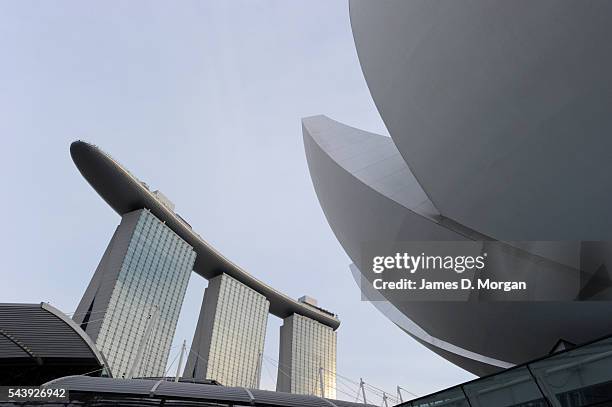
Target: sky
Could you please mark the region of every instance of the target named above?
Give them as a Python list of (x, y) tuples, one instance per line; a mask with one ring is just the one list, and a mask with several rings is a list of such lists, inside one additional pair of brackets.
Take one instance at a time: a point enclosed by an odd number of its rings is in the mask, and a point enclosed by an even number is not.
[[(361, 298), (347, 265), (351, 262), (335, 238), (318, 203), (306, 164), (300, 118), (322, 113), (349, 126), (388, 135), (369, 93), (354, 47), (346, 1), (312, 0), (186, 1), (177, 2), (119, 1), (0, 1), (0, 113), (0, 119), (3, 231), (1, 238), (0, 302), (48, 302), (67, 313), (74, 311), (120, 218), (80, 176), (69, 155), (69, 144), (78, 138), (98, 145), (154, 189), (160, 189), (195, 230), (223, 254), (260, 279), (296, 299), (305, 294), (317, 298), (321, 306), (337, 313), (343, 323), (338, 332), (338, 373), (356, 382), (360, 378), (393, 394), (397, 384), (420, 396), (470, 379), (474, 377), (422, 347)], [(190, 344), (207, 281), (192, 273), (170, 356), (173, 360), (184, 338)], [(279, 318), (269, 316), (265, 355), (278, 360)], [(262, 388), (275, 388), (276, 368), (268, 361), (263, 365)], [(338, 398), (352, 399), (358, 388), (346, 380), (338, 384)]]

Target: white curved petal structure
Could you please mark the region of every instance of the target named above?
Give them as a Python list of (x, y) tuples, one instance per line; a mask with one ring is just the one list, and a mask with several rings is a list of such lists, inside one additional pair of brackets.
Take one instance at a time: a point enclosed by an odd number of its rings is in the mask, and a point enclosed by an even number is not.
[[(304, 143), (311, 177), (320, 203), (331, 228), (354, 264), (360, 264), (361, 243), (369, 241), (491, 241), (488, 237), (440, 215), (414, 178), (391, 139), (347, 126), (323, 116), (302, 119)], [(390, 303), (374, 302), (383, 314), (424, 345), (454, 363), (478, 375), (484, 375), (546, 354), (561, 337), (570, 342), (581, 343), (604, 335), (612, 331), (612, 303), (605, 301), (574, 302), (574, 296), (562, 302), (405, 302), (392, 298), (386, 298)], [(551, 242), (540, 245), (528, 243), (511, 243), (538, 260), (533, 262), (543, 273), (548, 260), (557, 265), (553, 273), (564, 267), (588, 265), (582, 243)], [(599, 299), (612, 299), (612, 288), (597, 293)], [(593, 255), (593, 268), (609, 261)], [(364, 297), (371, 299), (371, 293), (363, 291)], [(503, 269), (504, 263), (495, 266)], [(353, 267), (354, 276), (359, 272)]]
[(489, 0), (388, 0), (384, 1), (350, 0), (350, 18), (359, 59), (373, 98), (395, 144), (416, 178), (441, 214), (463, 225), (498, 240), (609, 240), (612, 234), (612, 218), (609, 214), (612, 200), (612, 184), (609, 179), (612, 168), (612, 1), (545, 0), (523, 1)]

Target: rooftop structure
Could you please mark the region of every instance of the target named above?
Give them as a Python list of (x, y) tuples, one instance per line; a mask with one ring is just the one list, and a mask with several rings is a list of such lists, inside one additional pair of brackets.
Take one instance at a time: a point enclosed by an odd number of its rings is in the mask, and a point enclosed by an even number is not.
[(280, 318), (286, 318), (295, 313), (308, 317), (334, 329), (339, 328), (340, 322), (336, 316), (295, 300), (278, 291), (254, 277), (222, 255), (193, 230), (180, 216), (170, 209), (167, 198), (160, 199), (160, 195), (151, 192), (147, 186), (107, 154), (94, 145), (81, 141), (75, 141), (70, 148), (71, 156), (83, 176), (105, 201), (121, 216), (133, 211), (146, 208), (158, 219), (163, 222), (194, 249), (196, 256), (194, 271), (208, 280), (224, 273), (235, 279), (266, 297), (270, 303), (269, 312)]
[(0, 375), (0, 385), (38, 385), (60, 376), (89, 373), (93, 375), (110, 375), (105, 359), (84, 331), (61, 311), (46, 303), (34, 304), (13, 304), (5, 303), (0, 305)]
[(203, 384), (169, 381), (162, 379), (157, 381), (137, 379), (122, 380), (118, 379), (95, 378), (82, 376), (73, 376), (61, 378), (45, 384), (48, 388), (59, 387), (68, 389), (72, 401), (107, 403), (112, 404), (147, 406), (215, 406), (219, 407), (242, 406), (279, 407), (374, 407), (368, 404), (355, 403), (312, 396), (269, 391), (239, 387), (231, 387)]

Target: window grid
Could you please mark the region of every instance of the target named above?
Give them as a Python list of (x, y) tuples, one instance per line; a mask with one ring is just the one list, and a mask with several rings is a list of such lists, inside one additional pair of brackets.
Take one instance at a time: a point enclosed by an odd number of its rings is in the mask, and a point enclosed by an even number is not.
[(135, 376), (161, 376), (164, 371), (186, 289), (196, 256), (193, 248), (147, 210), (142, 210), (130, 240), (109, 304), (96, 344), (105, 354), (110, 367), (116, 377), (126, 376), (135, 362), (136, 354), (147, 326), (149, 314), (154, 313), (153, 324), (139, 367), (135, 372)]

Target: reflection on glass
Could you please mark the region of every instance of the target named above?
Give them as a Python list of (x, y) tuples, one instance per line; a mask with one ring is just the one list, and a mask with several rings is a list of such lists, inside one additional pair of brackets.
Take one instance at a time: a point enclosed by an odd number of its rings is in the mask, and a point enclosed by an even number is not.
[[(95, 345), (104, 353), (114, 376), (124, 378), (133, 367), (133, 376), (161, 376), (164, 372), (180, 310), (196, 255), (193, 248), (162, 222), (147, 210), (138, 210), (123, 217), (138, 216), (135, 226), (123, 226), (123, 220), (119, 228), (133, 228), (127, 242), (114, 242), (115, 251), (123, 244), (127, 245), (114, 285), (105, 314), (97, 319), (102, 319), (100, 332)], [(144, 346), (142, 356), (137, 360), (137, 351), (142, 342)], [(149, 337), (144, 337), (149, 323), (151, 326)]]
[(529, 364), (545, 393), (551, 400), (555, 400), (561, 407), (576, 407), (596, 405), (612, 402), (612, 337), (608, 339), (575, 349), (571, 351), (552, 356), (546, 359)]
[(530, 373), (526, 367), (512, 369), (496, 375), (464, 385), (464, 389), (470, 401), (472, 407), (548, 407), (547, 403)]
[[(281, 355), (280, 359), (281, 369), (290, 367), (290, 373), (288, 378), (290, 382), (290, 388), (285, 388), (283, 384), (278, 387), (282, 391), (289, 391), (296, 394), (310, 394), (322, 396), (320, 385), (322, 377), (324, 396), (328, 398), (336, 398), (336, 351), (337, 341), (336, 332), (331, 328), (310, 318), (295, 314), (286, 318), (281, 331), (281, 337), (284, 331), (287, 336), (285, 340), (290, 340), (289, 355)], [(280, 377), (284, 372), (280, 371), (279, 376), (282, 382), (286, 378)], [(288, 344), (281, 343), (281, 347)]]
[(211, 339), (206, 370), (206, 377), (218, 381), (227, 386), (237, 386), (253, 388), (258, 387), (260, 371), (259, 364), (262, 357), (269, 309), (269, 302), (266, 297), (226, 274), (222, 274), (209, 282), (219, 285), (219, 292), (214, 310)]
[[(571, 350), (557, 353), (537, 361), (513, 368), (491, 376), (475, 380), (430, 396), (426, 396), (403, 405), (409, 406), (428, 407), (433, 406), (464, 407), (596, 407), (612, 406), (612, 338), (606, 338), (596, 342), (577, 347)], [(470, 399), (468, 403), (464, 395)]]

